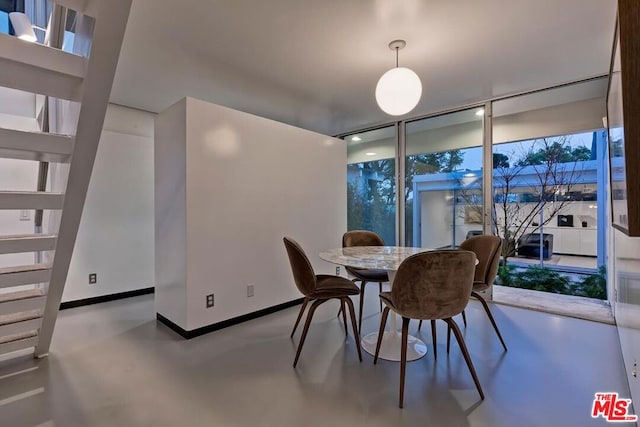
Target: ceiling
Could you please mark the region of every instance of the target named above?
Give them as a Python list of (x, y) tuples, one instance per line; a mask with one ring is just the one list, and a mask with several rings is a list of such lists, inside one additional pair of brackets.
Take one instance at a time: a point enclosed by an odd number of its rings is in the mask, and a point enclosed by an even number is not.
[(158, 113), (184, 96), (190, 96), (326, 134), (336, 134), (395, 120), (377, 108), (374, 93), (376, 82), (384, 72), (395, 65), (395, 54), (386, 47), (393, 39), (406, 39), (407, 47), (400, 52), (400, 65), (410, 67), (422, 78), (423, 94), (420, 103), (408, 116), (414, 116), (503, 95), (551, 86), (607, 73), (615, 21), (615, 2), (608, 0), (485, 0), (463, 1), (439, 0), (268, 0), (134, 0), (112, 92), (111, 102)]

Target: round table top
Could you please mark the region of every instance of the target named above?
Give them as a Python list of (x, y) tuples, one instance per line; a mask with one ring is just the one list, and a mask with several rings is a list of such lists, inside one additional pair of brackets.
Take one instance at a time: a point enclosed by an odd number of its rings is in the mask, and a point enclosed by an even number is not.
[(430, 251), (431, 248), (387, 246), (357, 246), (355, 247), (335, 248), (320, 253), (319, 257), (324, 260), (332, 263), (351, 267), (368, 269), (397, 270), (402, 261), (408, 257), (415, 254)]

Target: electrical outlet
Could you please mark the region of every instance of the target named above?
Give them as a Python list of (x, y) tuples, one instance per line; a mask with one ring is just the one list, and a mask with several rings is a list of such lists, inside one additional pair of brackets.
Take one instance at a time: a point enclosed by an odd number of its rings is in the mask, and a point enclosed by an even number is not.
[(97, 275), (96, 273), (92, 273), (90, 274), (89, 275), (89, 284), (96, 284), (97, 282)]
[(21, 210), (19, 220), (22, 221), (30, 221), (30, 210)]
[(336, 270), (334, 271), (336, 271), (336, 275), (340, 275), (340, 266), (336, 266)]
[(208, 294), (210, 295), (206, 295), (206, 308), (210, 308), (214, 307), (214, 294)]
[(253, 297), (254, 295), (254, 284), (251, 284), (247, 285), (247, 297)]

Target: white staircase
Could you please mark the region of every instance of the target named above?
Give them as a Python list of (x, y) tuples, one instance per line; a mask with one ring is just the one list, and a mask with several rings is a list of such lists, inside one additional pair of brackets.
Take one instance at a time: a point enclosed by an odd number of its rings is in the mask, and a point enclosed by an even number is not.
[[(0, 357), (30, 351), (38, 358), (48, 353), (82, 212), (129, 11), (132, 0), (55, 0), (50, 30), (51, 46), (26, 42), (10, 35), (0, 34), (0, 86), (46, 96), (49, 120), (44, 128), (53, 132), (28, 132), (0, 127), (0, 158), (47, 162), (48, 175), (65, 171), (65, 179), (50, 180), (45, 191), (18, 191), (0, 186), (0, 210), (41, 210), (49, 214), (49, 227), (57, 232), (0, 235), (0, 257), (10, 254), (34, 253), (34, 264), (0, 266)], [(66, 8), (73, 9), (84, 24), (84, 34), (76, 34), (76, 43), (80, 38), (90, 55), (75, 55), (53, 47), (61, 45)], [(62, 166), (53, 172), (48, 163)]]

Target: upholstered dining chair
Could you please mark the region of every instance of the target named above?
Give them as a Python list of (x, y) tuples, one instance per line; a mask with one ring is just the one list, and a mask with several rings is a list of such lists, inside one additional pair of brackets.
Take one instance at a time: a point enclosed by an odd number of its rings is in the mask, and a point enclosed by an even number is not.
[(295, 283), (298, 289), (304, 296), (304, 300), (291, 335), (293, 336), (308, 303), (313, 301), (308, 312), (296, 353), (293, 366), (296, 367), (314, 313), (318, 306), (331, 299), (339, 299), (344, 312), (345, 305), (349, 308), (352, 326), (359, 360), (362, 361), (359, 332), (356, 325), (355, 312), (350, 296), (358, 295), (359, 291), (356, 285), (351, 281), (343, 277), (331, 275), (316, 275), (310, 262), (300, 245), (293, 239), (285, 237), (283, 239), (290, 263)]
[[(471, 295), (480, 301), (505, 351), (507, 351), (506, 345), (488, 305), (486, 301), (479, 292), (482, 292), (491, 286), (496, 277), (499, 264), (502, 244), (501, 238), (497, 236), (487, 235), (471, 237), (460, 244), (459, 249), (475, 252), (478, 262), (475, 270), (473, 288)], [(449, 352), (450, 346), (450, 330), (448, 330), (447, 339), (447, 352)], [(465, 327), (467, 326), (466, 314), (463, 309), (462, 316)], [(432, 335), (435, 334), (432, 326)], [(418, 328), (421, 328), (421, 321)]]
[[(345, 266), (347, 272), (354, 276), (354, 281), (361, 281), (360, 289), (358, 326), (360, 330), (362, 321), (365, 289), (367, 283), (378, 282), (379, 286), (379, 292), (382, 292), (382, 283), (390, 281), (386, 270), (370, 269), (362, 269)], [(385, 246), (383, 239), (375, 232), (363, 230), (353, 230), (347, 232), (343, 235), (342, 242), (342, 247), (367, 246)], [(380, 310), (382, 310), (382, 303), (380, 303)]]
[[(479, 292), (482, 292), (491, 286), (496, 277), (500, 259), (502, 243), (502, 239), (498, 236), (486, 235), (470, 237), (459, 245), (460, 249), (474, 252), (479, 262), (476, 266), (473, 285), (473, 289), (471, 295), (480, 301), (505, 351), (507, 351), (506, 345), (486, 301)], [(466, 317), (463, 310), (463, 319), (466, 327)], [(450, 332), (447, 340), (450, 341)]]
[(466, 306), (471, 295), (475, 268), (475, 255), (472, 251), (456, 250), (445, 250), (420, 253), (409, 257), (402, 262), (398, 269), (390, 292), (382, 292), (379, 297), (385, 305), (382, 315), (378, 340), (373, 363), (377, 363), (382, 337), (389, 311), (392, 310), (402, 317), (401, 359), (400, 372), (399, 407), (403, 408), (409, 320), (413, 319), (428, 320), (444, 320), (453, 331), (461, 349), (465, 360), (481, 398), (484, 399), (484, 394), (462, 335), (453, 317), (461, 313)]

